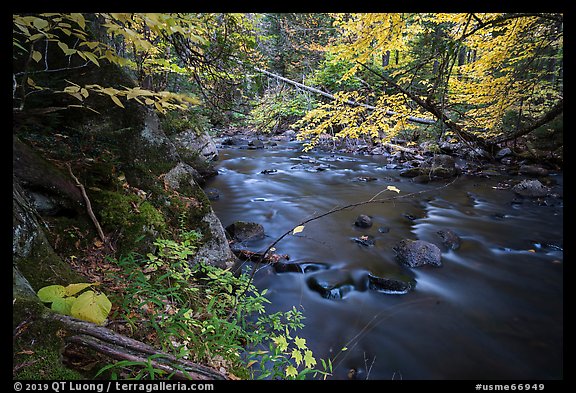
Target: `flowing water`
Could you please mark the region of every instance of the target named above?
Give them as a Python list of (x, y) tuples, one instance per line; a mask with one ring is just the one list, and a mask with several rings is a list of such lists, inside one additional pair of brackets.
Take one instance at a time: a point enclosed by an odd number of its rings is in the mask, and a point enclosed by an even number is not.
[[(386, 294), (371, 290), (353, 290), (340, 299), (326, 299), (308, 286), (308, 279), (319, 272), (295, 273), (277, 273), (270, 267), (260, 269), (254, 279), (259, 289), (268, 288), (269, 312), (286, 311), (294, 306), (305, 314), (305, 328), (298, 332), (317, 358), (332, 358), (334, 365), (333, 379), (346, 379), (352, 369), (357, 379), (563, 379), (563, 210), (561, 198), (547, 204), (518, 199), (506, 184), (520, 179), (513, 176), (477, 177), (462, 176), (447, 186), (453, 180), (420, 184), (398, 176), (398, 169), (389, 169), (384, 157), (321, 153), (303, 153), (298, 142), (288, 142), (271, 148), (252, 150), (233, 148), (220, 149), (219, 174), (206, 185), (219, 190), (221, 197), (212, 204), (224, 227), (238, 220), (256, 222), (264, 226), (267, 238), (247, 245), (252, 251), (263, 251), (271, 242), (303, 221), (337, 207), (368, 200), (418, 193), (412, 196), (346, 209), (307, 223), (301, 233), (287, 236), (276, 245), (277, 253), (290, 255), (290, 261), (320, 262), (357, 276), (368, 273), (413, 283), (414, 289), (403, 295)], [(450, 229), (461, 238), (461, 245), (456, 251), (442, 247), (442, 267), (405, 268), (396, 261), (393, 247), (404, 238), (425, 240), (443, 246), (437, 231)], [(366, 229), (354, 226), (355, 218), (361, 214), (372, 216), (373, 226)], [(353, 240), (367, 235), (373, 237), (374, 246), (365, 246)], [(551, 174), (557, 190), (562, 190), (562, 174)], [(395, 186), (401, 193), (388, 190), (387, 186)]]

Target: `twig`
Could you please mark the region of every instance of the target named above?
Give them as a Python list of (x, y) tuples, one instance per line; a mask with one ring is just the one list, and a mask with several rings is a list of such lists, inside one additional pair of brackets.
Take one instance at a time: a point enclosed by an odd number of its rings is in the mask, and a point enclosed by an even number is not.
[(71, 176), (74, 180), (76, 184), (80, 189), (85, 202), (87, 208), (87, 212), (94, 224), (101, 240), (106, 244), (107, 240), (98, 221), (93, 212), (92, 208), (91, 203), (87, 195), (84, 187), (79, 181), (73, 173), (70, 164), (66, 163), (68, 169)]
[[(308, 223), (319, 219), (334, 213), (363, 205), (374, 203), (384, 203), (399, 199), (402, 199), (425, 193), (442, 189), (451, 185), (459, 179), (459, 177), (455, 177), (452, 181), (436, 188), (428, 190), (423, 190), (406, 194), (393, 196), (385, 198), (375, 199), (384, 191), (381, 191), (368, 200), (363, 201), (341, 206), (335, 207), (328, 211), (304, 220), (284, 233), (273, 241), (262, 253), (256, 253), (259, 257), (255, 262), (255, 266), (252, 271), (245, 288), (236, 298), (237, 299), (243, 296), (246, 292), (251, 284), (258, 266), (264, 262), (268, 254), (280, 241), (293, 232), (296, 227), (303, 226)], [(227, 319), (234, 315), (235, 309), (233, 308)]]

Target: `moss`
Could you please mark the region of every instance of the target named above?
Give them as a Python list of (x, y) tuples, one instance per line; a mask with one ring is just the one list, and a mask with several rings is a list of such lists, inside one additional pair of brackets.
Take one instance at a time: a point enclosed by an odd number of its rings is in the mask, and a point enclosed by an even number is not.
[(49, 244), (38, 239), (27, 258), (19, 258), (14, 261), (21, 273), (29, 282), (35, 291), (47, 285), (51, 285), (55, 284), (66, 285), (73, 282), (81, 282), (87, 279), (71, 269), (70, 265), (61, 259), (54, 251)]
[(100, 217), (101, 225), (109, 232), (116, 231), (120, 233), (121, 237), (119, 240), (121, 253), (125, 253), (138, 249), (138, 242), (147, 237), (153, 238), (166, 231), (167, 225), (163, 215), (151, 202), (145, 200), (134, 194), (128, 194), (122, 191), (101, 191), (94, 191), (94, 198), (95, 210)]
[(50, 311), (38, 301), (19, 297), (14, 300), (13, 315), (13, 329), (14, 333), (13, 346), (13, 378), (21, 380), (74, 380), (87, 378), (80, 373), (65, 366), (62, 362), (62, 353), (65, 344), (62, 338), (64, 331), (63, 324), (43, 317), (45, 313)]

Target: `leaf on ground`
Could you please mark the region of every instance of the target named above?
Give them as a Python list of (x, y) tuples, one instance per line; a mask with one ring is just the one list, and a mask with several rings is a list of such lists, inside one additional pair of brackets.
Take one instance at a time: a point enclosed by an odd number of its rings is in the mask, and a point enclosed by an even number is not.
[(106, 319), (111, 309), (111, 303), (105, 294), (97, 294), (92, 291), (87, 291), (79, 296), (73, 304), (71, 310), (71, 316), (80, 319), (102, 325)]
[(66, 295), (67, 296), (72, 296), (88, 287), (92, 286), (93, 285), (97, 285), (99, 284), (87, 283), (76, 283), (74, 284), (69, 284), (69, 285), (65, 287)]
[(393, 186), (387, 186), (387, 190), (393, 191), (399, 193), (400, 191), (397, 187)]
[(40, 289), (37, 294), (42, 302), (50, 303), (57, 299), (63, 298), (66, 294), (66, 290), (63, 286), (59, 285), (50, 285)]
[(52, 303), (51, 308), (52, 310), (64, 315), (71, 315), (71, 311), (72, 305), (76, 300), (76, 298), (74, 297), (68, 297), (66, 298), (61, 298), (55, 299)]

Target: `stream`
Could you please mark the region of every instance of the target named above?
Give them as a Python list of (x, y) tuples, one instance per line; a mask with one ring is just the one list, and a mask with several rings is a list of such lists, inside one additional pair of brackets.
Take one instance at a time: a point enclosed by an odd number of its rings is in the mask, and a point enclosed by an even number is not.
[[(325, 264), (332, 270), (345, 272), (354, 278), (369, 274), (411, 283), (413, 288), (407, 294), (388, 294), (363, 288), (347, 292), (342, 298), (332, 299), (324, 297), (310, 286), (310, 278), (326, 271), (277, 272), (270, 266), (259, 269), (254, 278), (258, 289), (268, 288), (268, 312), (287, 311), (294, 306), (303, 313), (305, 327), (296, 334), (304, 339), (317, 360), (331, 358), (334, 366), (332, 379), (368, 379), (395, 380), (498, 379), (535, 380), (563, 378), (563, 207), (561, 197), (548, 204), (529, 199), (519, 200), (508, 185), (522, 177), (509, 175), (485, 177), (463, 175), (458, 178), (421, 184), (399, 176), (399, 170), (387, 165), (386, 157), (323, 153), (304, 153), (299, 142), (281, 142), (263, 149), (219, 148), (218, 174), (204, 186), (217, 189), (220, 197), (211, 204), (224, 227), (238, 220), (263, 224), (266, 238), (246, 244), (251, 251), (263, 251), (277, 238), (303, 221), (332, 209), (374, 198), (400, 197), (380, 203), (365, 204), (330, 214), (306, 224), (302, 232), (288, 235), (276, 245), (276, 253), (289, 255), (291, 262), (309, 262)], [(393, 246), (405, 238), (436, 243), (441, 249), (442, 266), (407, 267), (396, 262)], [(448, 229), (460, 236), (461, 246), (455, 250), (442, 246), (438, 231)], [(373, 224), (369, 229), (353, 225), (360, 214), (371, 216)], [(562, 173), (551, 173), (556, 189), (562, 190)], [(366, 246), (356, 240), (368, 236), (374, 243)], [(395, 186), (400, 192), (389, 190), (388, 186)]]

